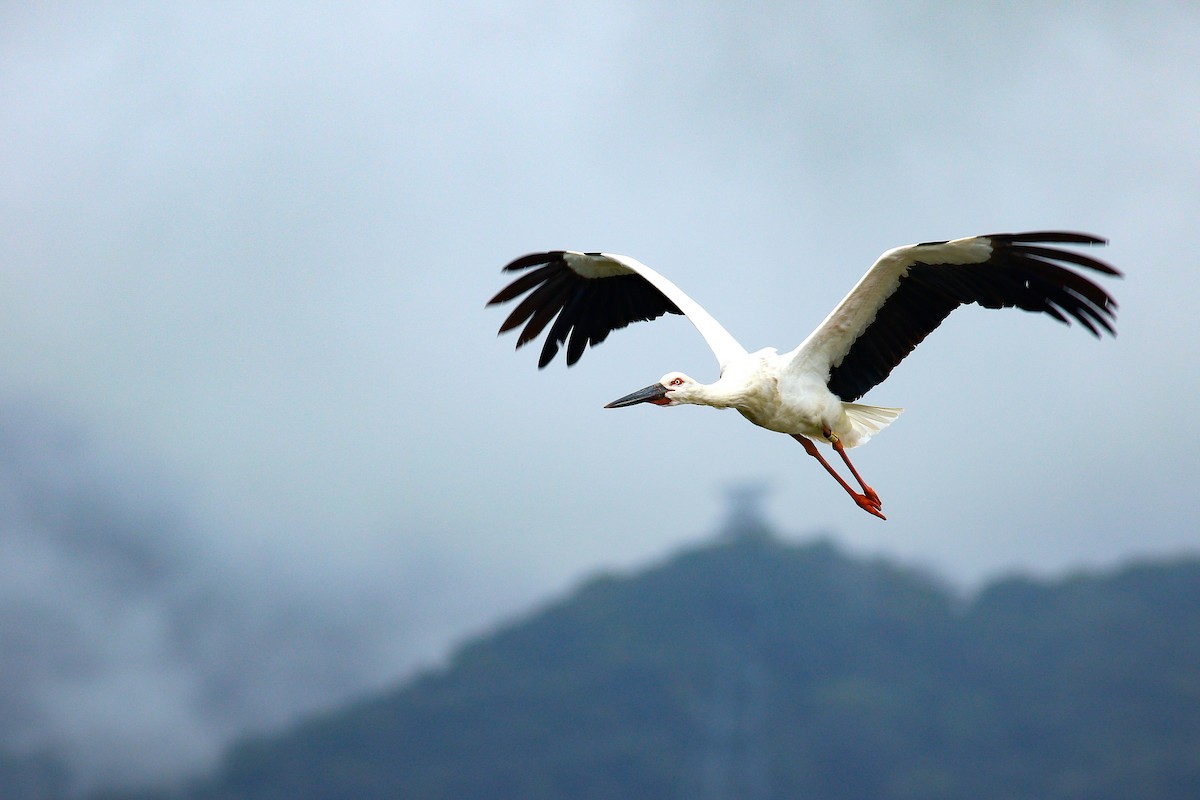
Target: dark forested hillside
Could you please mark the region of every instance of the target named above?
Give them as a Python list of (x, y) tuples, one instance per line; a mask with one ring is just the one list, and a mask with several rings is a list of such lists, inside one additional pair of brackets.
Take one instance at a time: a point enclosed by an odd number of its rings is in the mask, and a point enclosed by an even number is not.
[(563, 602), (462, 649), (448, 666), (388, 694), (308, 722), (280, 737), (243, 743), (230, 754), (218, 774), (188, 795), (199, 800), (362, 798), (627, 798), (1200, 798), (1200, 563), (1192, 561), (1130, 567), (1112, 574), (1041, 583), (1019, 579), (995, 583), (967, 605), (924, 574), (845, 556), (828, 544), (789, 545), (761, 536), (731, 539), (686, 553), (635, 576), (596, 578)]

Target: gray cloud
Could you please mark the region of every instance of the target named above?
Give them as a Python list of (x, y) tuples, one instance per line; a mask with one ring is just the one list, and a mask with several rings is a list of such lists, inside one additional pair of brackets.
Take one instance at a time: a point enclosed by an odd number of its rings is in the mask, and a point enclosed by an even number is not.
[[(269, 564), (226, 564), (169, 504), (170, 485), (145, 471), (118, 466), (98, 456), (88, 442), (44, 411), (6, 406), (0, 414), (0, 632), (0, 746), (14, 752), (54, 752), (71, 766), (74, 785), (169, 778), (207, 763), (234, 734), (267, 729), (393, 678), (398, 672), (432, 657), (422, 638), (447, 623), (420, 602), (446, 603), (445, 592), (465, 579), (455, 566), (436, 556), (378, 565), (393, 582), (390, 590), (378, 581), (354, 585), (338, 574), (286, 575)], [(482, 615), (467, 609), (465, 619)]]

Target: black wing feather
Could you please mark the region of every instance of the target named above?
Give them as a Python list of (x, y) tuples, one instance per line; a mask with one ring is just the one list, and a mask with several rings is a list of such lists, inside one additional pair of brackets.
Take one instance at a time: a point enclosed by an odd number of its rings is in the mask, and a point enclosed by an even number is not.
[(566, 343), (568, 367), (577, 362), (587, 346), (599, 344), (612, 332), (634, 322), (654, 319), (666, 313), (683, 314), (661, 291), (635, 273), (588, 277), (573, 270), (566, 257), (566, 250), (530, 254), (514, 260), (503, 268), (507, 273), (537, 267), (513, 281), (489, 300), (488, 305), (505, 303), (529, 292), (502, 324), (499, 332), (504, 333), (525, 324), (517, 340), (518, 348), (538, 337), (546, 327), (550, 327), (539, 356), (539, 369), (551, 362), (562, 346)]
[(1017, 308), (1046, 314), (1068, 325), (1072, 318), (1097, 337), (1103, 331), (1113, 334), (1117, 304), (1104, 289), (1063, 263), (1118, 277), (1120, 273), (1109, 265), (1085, 254), (1041, 245), (1052, 243), (1090, 245), (1106, 243), (1103, 239), (1087, 234), (1053, 231), (990, 235), (992, 254), (986, 262), (971, 264), (914, 263), (901, 278), (895, 291), (883, 302), (874, 319), (830, 372), (829, 389), (844, 401), (854, 401), (885, 379), (902, 360), (958, 306), (973, 303), (989, 308)]
[(544, 265), (538, 269), (526, 274), (515, 280), (493, 297), (489, 304), (504, 302), (508, 301), (524, 293), (545, 280), (555, 272), (554, 265)]

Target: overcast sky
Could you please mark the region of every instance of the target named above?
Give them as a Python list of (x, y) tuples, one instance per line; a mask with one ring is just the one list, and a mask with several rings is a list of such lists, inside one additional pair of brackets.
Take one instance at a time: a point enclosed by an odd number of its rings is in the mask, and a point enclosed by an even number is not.
[[(181, 654), (216, 636), (243, 658), (281, 608), (293, 613), (279, 661), (323, 630), (354, 641), (287, 668), (308, 693), (266, 704), (253, 719), (273, 725), (298, 709), (396, 678), (487, 623), (520, 612), (597, 570), (638, 566), (702, 537), (719, 525), (728, 484), (765, 481), (771, 517), (792, 536), (828, 531), (847, 548), (929, 566), (962, 585), (1017, 569), (1046, 574), (1198, 549), (1195, 445), (1200, 439), (1197, 221), (1200, 217), (1200, 10), (1185, 4), (736, 3), (202, 4), (5, 4), (0, 20), (0, 405), (5, 489), (3, 575), (37, 574), (3, 588), (6, 619), (29, 597), (89, 632), (74, 644), (101, 666), (60, 675), (35, 660), (28, 674), (46, 676), (26, 730), (0, 729), (9, 743), (51, 742), (71, 718), (73, 742), (127, 732), (86, 768), (120, 776), (155, 768), (123, 766), (151, 740), (162, 748), (151, 764), (199, 763), (245, 718), (197, 715), (198, 685), (247, 673), (210, 654), (201, 679)], [(674, 279), (748, 347), (795, 347), (885, 248), (986, 232), (1052, 228), (1089, 231), (1112, 240), (1100, 255), (1127, 274), (1106, 284), (1121, 303), (1115, 341), (1020, 312), (959, 310), (865, 401), (908, 410), (854, 459), (883, 499), (887, 523), (861, 512), (791, 439), (754, 428), (732, 411), (601, 407), (675, 369), (709, 382), (717, 369), (703, 342), (681, 317), (620, 330), (569, 371), (494, 335), (505, 313), (485, 308), (507, 260), (534, 250), (565, 248), (628, 253)], [(131, 600), (77, 540), (90, 535), (159, 559)], [(53, 515), (55, 492), (107, 509), (104, 525)], [(200, 599), (205, 630), (180, 651), (177, 617)], [(140, 645), (97, 651), (109, 624)], [(81, 615), (94, 588), (110, 613)]]

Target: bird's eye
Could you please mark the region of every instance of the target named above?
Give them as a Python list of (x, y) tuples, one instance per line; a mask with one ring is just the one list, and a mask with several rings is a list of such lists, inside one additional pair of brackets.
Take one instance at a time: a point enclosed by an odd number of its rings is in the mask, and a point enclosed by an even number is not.
[(670, 386), (679, 386), (683, 384), (682, 378), (677, 377), (670, 381)]

